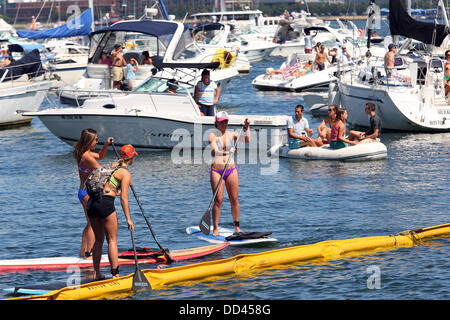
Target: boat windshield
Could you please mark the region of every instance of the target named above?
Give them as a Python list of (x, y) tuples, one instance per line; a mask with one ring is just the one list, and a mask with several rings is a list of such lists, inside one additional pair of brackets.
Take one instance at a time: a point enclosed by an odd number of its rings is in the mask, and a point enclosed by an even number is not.
[(99, 60), (102, 51), (108, 54), (112, 53), (114, 49), (114, 45), (119, 44), (124, 46), (123, 53), (141, 51), (139, 52), (148, 51), (150, 56), (152, 57), (156, 56), (163, 57), (169, 44), (171, 35), (162, 35), (158, 37), (146, 34), (120, 31), (115, 32), (111, 32), (104, 34), (94, 34), (90, 40), (90, 51), (89, 58), (95, 60)]
[(201, 55), (202, 53), (201, 49), (195, 44), (194, 39), (190, 30), (186, 28), (181, 37), (177, 45), (174, 53), (173, 60), (178, 61), (186, 60), (187, 59), (191, 59)]
[(159, 78), (150, 78), (150, 79), (141, 84), (139, 87), (134, 90), (134, 92), (157, 93), (186, 93), (187, 91), (185, 87), (190, 85), (183, 83), (178, 85), (169, 79)]

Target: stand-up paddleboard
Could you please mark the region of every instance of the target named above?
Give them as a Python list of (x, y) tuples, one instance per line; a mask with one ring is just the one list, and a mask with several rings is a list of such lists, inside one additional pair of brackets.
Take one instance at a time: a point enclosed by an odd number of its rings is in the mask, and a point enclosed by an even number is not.
[[(81, 258), (77, 257), (52, 257), (50, 258), (20, 259), (8, 260), (0, 260), (0, 271), (10, 271), (8, 272), (31, 270), (56, 270), (60, 269), (64, 270), (70, 267), (91, 268), (93, 265), (92, 259)], [(169, 251), (170, 256), (176, 261), (198, 258), (221, 250), (229, 245), (226, 243), (218, 243), (218, 244), (199, 247), (186, 249), (174, 250)], [(138, 257), (139, 264), (167, 263), (167, 261), (162, 252), (157, 249), (144, 248), (137, 251)], [(119, 265), (135, 265), (134, 252), (130, 251), (119, 253)], [(100, 267), (109, 266), (108, 255), (102, 255)]]
[(219, 236), (213, 236), (212, 233), (213, 228), (211, 225), (211, 231), (209, 235), (206, 235), (202, 233), (198, 226), (193, 226), (186, 228), (187, 235), (188, 234), (196, 235), (199, 239), (218, 244), (221, 243), (228, 243), (232, 246), (248, 245), (252, 245), (276, 242), (277, 239), (268, 237), (272, 232), (251, 232), (235, 233), (234, 230), (229, 229), (221, 227), (219, 227)]

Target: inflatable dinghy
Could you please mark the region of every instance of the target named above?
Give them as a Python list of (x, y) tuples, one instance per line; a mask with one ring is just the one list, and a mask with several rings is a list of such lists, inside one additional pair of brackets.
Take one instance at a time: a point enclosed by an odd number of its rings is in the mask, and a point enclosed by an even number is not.
[(284, 145), (278, 148), (275, 147), (268, 151), (270, 156), (277, 156), (285, 158), (293, 158), (313, 160), (328, 160), (351, 161), (357, 161), (378, 160), (387, 158), (387, 148), (382, 142), (371, 142), (369, 143), (363, 143), (339, 149), (331, 149), (328, 144), (321, 147), (304, 147), (296, 149), (290, 149), (288, 145)]

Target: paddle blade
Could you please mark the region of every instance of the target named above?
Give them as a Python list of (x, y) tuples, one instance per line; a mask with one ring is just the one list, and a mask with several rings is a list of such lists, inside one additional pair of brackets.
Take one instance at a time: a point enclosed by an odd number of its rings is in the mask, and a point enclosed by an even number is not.
[(135, 273), (133, 277), (132, 288), (132, 290), (136, 292), (141, 291), (148, 291), (152, 290), (151, 286), (149, 282), (145, 276), (139, 268), (137, 268)]
[(210, 234), (210, 209), (208, 209), (204, 214), (201, 219), (199, 224), (199, 228), (202, 232), (203, 234), (208, 235)]

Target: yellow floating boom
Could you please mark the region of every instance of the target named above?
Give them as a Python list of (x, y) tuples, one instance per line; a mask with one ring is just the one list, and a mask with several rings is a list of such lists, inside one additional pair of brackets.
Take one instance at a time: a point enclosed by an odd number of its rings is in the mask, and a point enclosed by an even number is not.
[[(350, 255), (367, 253), (375, 251), (393, 249), (403, 247), (411, 247), (417, 244), (422, 240), (439, 236), (450, 235), (450, 223), (426, 228), (405, 231), (395, 235), (366, 237), (351, 239), (326, 241), (308, 245), (304, 245), (251, 254), (242, 254), (230, 258), (194, 264), (164, 269), (152, 269), (142, 270), (154, 290), (169, 285), (177, 284), (186, 281), (199, 280), (214, 277), (242, 273), (252, 270), (270, 267), (272, 266), (316, 259), (336, 259)], [(44, 295), (16, 298), (11, 300), (72, 300), (116, 298), (128, 296), (134, 294), (131, 290), (133, 274), (116, 279), (112, 279), (90, 283), (75, 287), (68, 287), (57, 290)]]

